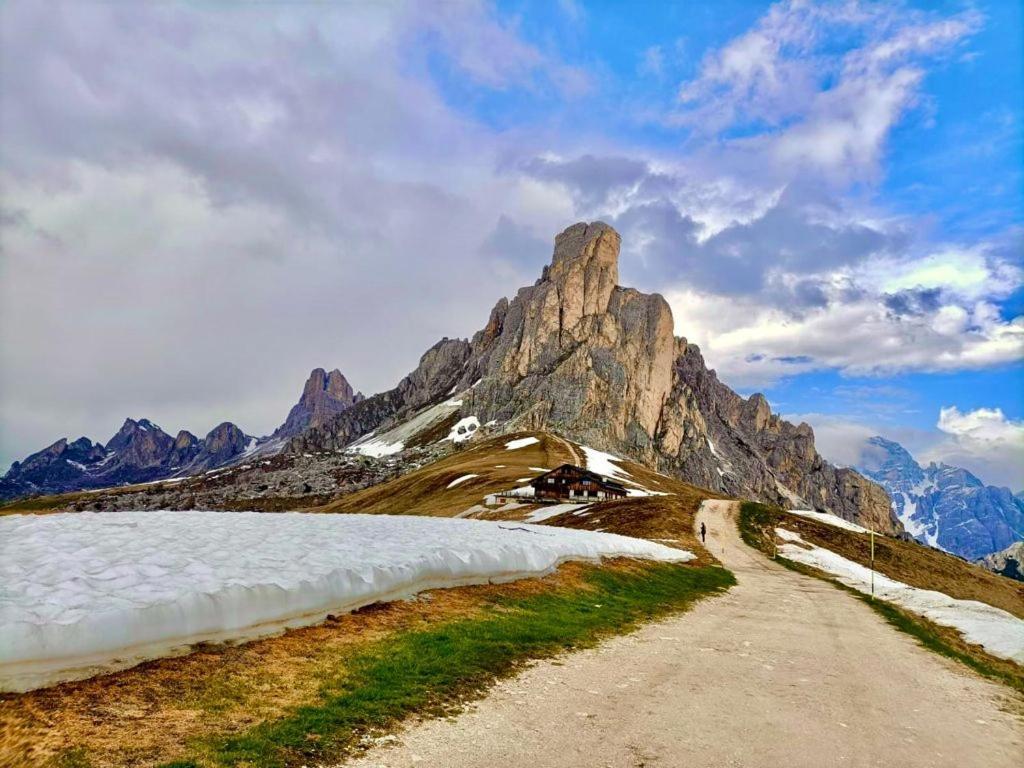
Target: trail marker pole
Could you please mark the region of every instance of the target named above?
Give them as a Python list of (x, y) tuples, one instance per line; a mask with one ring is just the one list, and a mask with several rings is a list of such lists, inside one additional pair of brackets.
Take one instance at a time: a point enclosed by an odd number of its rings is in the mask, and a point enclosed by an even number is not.
[(870, 547), (871, 569), (871, 598), (873, 601), (874, 593), (874, 572), (875, 566), (874, 562), (875, 558), (875, 533), (872, 528), (870, 531)]

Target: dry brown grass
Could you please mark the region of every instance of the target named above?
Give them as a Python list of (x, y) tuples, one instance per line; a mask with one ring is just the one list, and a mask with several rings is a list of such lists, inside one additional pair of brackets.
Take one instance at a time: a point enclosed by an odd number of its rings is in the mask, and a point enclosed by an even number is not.
[[(241, 732), (260, 722), (281, 716), (297, 705), (316, 701), (323, 681), (345, 675), (345, 661), (368, 644), (400, 631), (423, 628), (446, 620), (481, 614), (496, 597), (525, 597), (546, 592), (586, 589), (585, 573), (598, 566), (570, 562), (545, 579), (527, 579), (508, 584), (454, 588), (423, 593), (415, 600), (380, 604), (330, 619), (322, 625), (289, 631), (282, 635), (240, 645), (201, 646), (187, 656), (157, 660), (117, 673), (22, 694), (0, 694), (0, 766), (58, 765), (60, 756), (79, 749), (94, 767), (149, 766), (177, 758), (188, 741), (208, 735)], [(630, 571), (646, 567), (637, 561), (617, 560), (601, 567)]]
[[(939, 591), (958, 599), (978, 600), (1007, 611), (1024, 619), (1024, 584), (1001, 576), (949, 554), (915, 543), (882, 536), (875, 536), (875, 568), (888, 577), (919, 588)], [(796, 531), (806, 540), (864, 565), (870, 565), (870, 541), (867, 535), (851, 532), (794, 515), (785, 515), (781, 526)]]
[[(325, 512), (454, 516), (482, 503), (485, 495), (526, 484), (517, 481), (539, 475), (531, 467), (553, 468), (564, 463), (585, 464), (582, 453), (570, 442), (554, 434), (537, 432), (505, 435), (487, 440), (386, 483), (344, 496), (312, 511)], [(717, 562), (700, 544), (692, 531), (695, 515), (703, 499), (724, 497), (658, 473), (631, 461), (623, 460), (620, 464), (633, 480), (649, 490), (666, 494), (662, 496), (633, 497), (596, 503), (590, 506), (585, 517), (567, 513), (545, 520), (545, 524), (585, 530), (601, 530), (618, 534), (658, 540), (669, 545), (687, 549), (698, 555), (697, 566)], [(526, 505), (511, 510), (500, 506), (472, 515), (476, 520), (521, 520), (540, 505)], [(514, 450), (505, 450), (507, 441), (528, 436), (537, 437), (538, 443)], [(478, 475), (452, 488), (447, 487), (452, 481), (470, 474)]]
[[(324, 512), (453, 516), (481, 502), (485, 495), (526, 484), (517, 481), (539, 475), (529, 467), (552, 468), (574, 460), (570, 447), (563, 439), (546, 433), (516, 433), (471, 443), (465, 449), (387, 482), (347, 495), (309, 511)], [(538, 443), (513, 450), (505, 450), (505, 444), (511, 440), (532, 435), (538, 438)], [(478, 475), (452, 488), (447, 487), (452, 481), (470, 474)]]

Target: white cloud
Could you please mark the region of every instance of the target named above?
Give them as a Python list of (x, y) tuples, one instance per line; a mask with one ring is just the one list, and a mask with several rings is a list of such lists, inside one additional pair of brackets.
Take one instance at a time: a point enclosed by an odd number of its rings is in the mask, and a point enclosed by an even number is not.
[[(796, 0), (775, 3), (752, 28), (705, 55), (697, 75), (679, 86), (680, 105), (666, 119), (735, 149), (742, 148), (752, 159), (773, 164), (781, 174), (804, 170), (838, 180), (869, 178), (876, 174), (887, 137), (904, 113), (918, 103), (924, 71), (920, 61), (952, 52), (981, 26), (981, 15), (970, 10), (951, 17), (939, 17), (884, 3), (832, 2), (810, 3)], [(848, 50), (837, 50), (833, 44), (835, 35), (856, 41)], [(742, 138), (721, 137), (724, 132), (741, 127)]]
[(1005, 321), (991, 304), (980, 302), (970, 306), (943, 305), (919, 314), (899, 315), (887, 308), (878, 296), (862, 295), (843, 301), (843, 287), (825, 286), (825, 296), (837, 299), (822, 307), (812, 307), (795, 313), (765, 304), (757, 296), (740, 297), (683, 290), (665, 292), (675, 317), (676, 332), (701, 346), (710, 365), (716, 368), (726, 381), (739, 386), (767, 386), (782, 377), (814, 370), (837, 369), (848, 375), (884, 375), (908, 371), (950, 371), (979, 368), (1016, 361), (1024, 357), (1024, 318)]
[(921, 454), (924, 461), (944, 462), (953, 466), (961, 466), (975, 473), (985, 482), (1009, 487), (1015, 491), (1024, 490), (1024, 421), (1007, 418), (1000, 408), (981, 408), (970, 411), (962, 411), (955, 406), (941, 408), (937, 427), (946, 437)]
[(187, 428), (201, 435), (227, 417), (254, 434), (266, 433), (284, 418), (311, 367), (339, 367), (368, 394), (392, 386), (437, 338), (474, 332), (498, 297), (533, 279), (550, 252), (489, 254), (482, 250), (504, 214), (547, 246), (573, 215), (567, 193), (500, 170), (505, 140), (452, 109), (420, 67), (425, 45), (483, 88), (546, 88), (570, 75), (559, 61), (519, 41), (515, 29), (480, 3), (462, 7), (476, 25), (451, 25), (437, 38), (437, 19), (423, 5), (349, 4), (328, 9), (301, 5), (219, 6), (72, 3), (49, 7), (17, 2), (4, 5), (0, 35), (2, 242), (0, 289), (0, 456), (9, 462), (66, 435), (106, 440), (126, 416), (150, 417), (168, 429)]

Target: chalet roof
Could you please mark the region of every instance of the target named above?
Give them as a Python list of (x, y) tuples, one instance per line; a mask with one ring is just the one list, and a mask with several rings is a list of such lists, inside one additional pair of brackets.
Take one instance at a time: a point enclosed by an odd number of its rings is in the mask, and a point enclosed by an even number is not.
[(562, 472), (569, 469), (583, 479), (589, 479), (604, 487), (618, 490), (625, 492), (625, 486), (615, 480), (591, 471), (585, 468), (566, 463), (535, 478), (531, 484), (535, 484), (539, 482), (544, 478)]

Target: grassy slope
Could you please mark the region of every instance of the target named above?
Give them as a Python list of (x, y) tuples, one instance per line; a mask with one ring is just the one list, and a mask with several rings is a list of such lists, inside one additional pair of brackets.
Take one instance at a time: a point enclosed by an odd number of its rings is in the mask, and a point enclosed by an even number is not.
[[(537, 432), (506, 435), (475, 443), (456, 453), (388, 482), (340, 498), (313, 511), (324, 512), (453, 516), (481, 504), (485, 495), (523, 485), (521, 481), (539, 474), (530, 467), (553, 468), (564, 463), (584, 464), (582, 452), (573, 443), (550, 433)], [(545, 520), (544, 524), (656, 539), (688, 549), (713, 563), (693, 536), (693, 520), (701, 501), (717, 496), (713, 493), (666, 476), (624, 459), (619, 465), (641, 486), (667, 495), (628, 498), (591, 504), (584, 517), (568, 513)], [(523, 519), (530, 509), (505, 510), (498, 506), (494, 510), (473, 515), (479, 519)], [(505, 446), (511, 439), (534, 436), (540, 442), (518, 449), (506, 451)], [(470, 474), (478, 475), (449, 489), (449, 483)]]
[[(1024, 584), (1006, 578), (947, 553), (913, 542), (876, 535), (875, 540), (875, 569), (891, 578), (919, 588), (941, 591), (955, 598), (985, 602), (1024, 619)], [(870, 537), (789, 514), (785, 514), (776, 525), (798, 532), (806, 541), (831, 550), (865, 566), (870, 565)]]
[[(549, 434), (537, 433), (538, 443), (513, 450), (505, 450), (505, 444), (513, 439), (529, 436), (534, 433), (518, 433), (467, 444), (466, 448), (395, 479), (342, 497), (314, 510), (320, 512), (356, 512), (376, 514), (408, 514), (442, 516), (453, 516), (481, 502), (487, 494), (510, 489), (523, 484), (516, 481), (539, 475), (529, 467), (549, 469), (574, 460), (570, 443)], [(470, 474), (479, 475), (452, 488), (447, 487), (452, 481)]]
[[(825, 579), (869, 605), (894, 627), (910, 635), (928, 649), (964, 664), (987, 677), (999, 680), (1024, 693), (1024, 669), (1012, 662), (992, 656), (978, 646), (966, 643), (955, 629), (938, 625), (925, 618), (882, 600), (876, 600), (842, 584), (823, 572), (776, 555), (773, 530), (776, 526), (798, 531), (806, 541), (841, 554), (864, 565), (870, 565), (870, 545), (866, 536), (788, 514), (780, 509), (753, 502), (744, 502), (741, 506), (740, 527), (741, 536), (747, 544), (775, 558), (780, 564), (804, 574)], [(876, 537), (876, 570), (890, 577), (921, 588), (941, 591), (961, 599), (975, 599), (994, 605), (1004, 601), (1009, 607), (1003, 608), (1021, 617), (1021, 593), (1013, 591), (1013, 582), (941, 552), (909, 542)], [(991, 592), (979, 594), (979, 584), (991, 583)], [(880, 555), (881, 547), (887, 548), (884, 562)], [(1012, 587), (1008, 590), (999, 581), (1005, 581)], [(995, 583), (988, 582), (990, 576)]]

